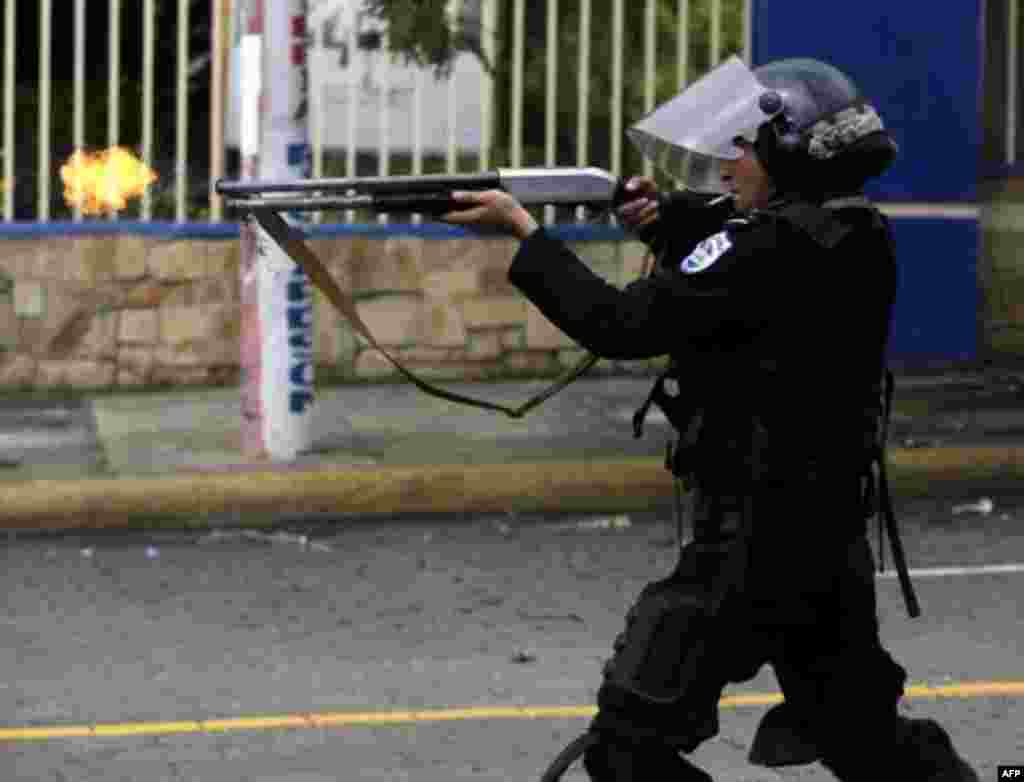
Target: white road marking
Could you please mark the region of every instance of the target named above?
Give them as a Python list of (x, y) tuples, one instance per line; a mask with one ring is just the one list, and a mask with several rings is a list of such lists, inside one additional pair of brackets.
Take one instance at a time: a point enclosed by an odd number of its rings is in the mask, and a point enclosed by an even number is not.
[[(1007, 563), (1005, 564), (974, 566), (953, 566), (913, 569), (908, 570), (912, 578), (923, 578), (955, 576), (987, 575), (1020, 573), (1024, 572), (1024, 563)], [(897, 577), (896, 572), (890, 568), (876, 574), (879, 579), (892, 579)]]

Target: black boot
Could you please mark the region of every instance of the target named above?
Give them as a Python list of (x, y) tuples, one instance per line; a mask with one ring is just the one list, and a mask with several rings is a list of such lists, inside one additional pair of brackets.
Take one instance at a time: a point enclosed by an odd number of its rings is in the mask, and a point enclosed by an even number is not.
[(674, 782), (713, 782), (712, 777), (692, 764), (671, 748), (655, 744), (634, 744), (606, 739), (601, 739), (585, 751), (583, 764), (592, 782), (650, 782), (654, 780), (670, 780)]
[(907, 719), (908, 734), (904, 746), (919, 777), (910, 776), (902, 778), (919, 778), (924, 782), (980, 782), (978, 775), (956, 751), (948, 734), (937, 722), (927, 719)]
[(841, 756), (836, 753), (827, 753), (821, 762), (842, 782), (874, 782), (878, 779), (909, 780), (913, 782), (980, 782), (978, 775), (955, 750), (948, 734), (936, 721), (927, 719), (909, 719), (900, 717), (897, 740), (883, 748), (880, 740), (876, 740), (870, 753), (865, 746), (859, 750), (849, 745), (843, 747)]

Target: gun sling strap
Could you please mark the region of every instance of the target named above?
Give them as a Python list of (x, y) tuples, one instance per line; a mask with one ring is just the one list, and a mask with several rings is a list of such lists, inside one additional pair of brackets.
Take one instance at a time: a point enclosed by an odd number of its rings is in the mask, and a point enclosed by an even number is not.
[(401, 375), (425, 393), (452, 402), (503, 413), (512, 418), (519, 418), (555, 394), (591, 368), (600, 358), (588, 352), (574, 365), (557, 378), (550, 386), (520, 405), (511, 406), (470, 397), (438, 387), (417, 376), (380, 345), (360, 316), (353, 299), (340, 288), (323, 264), (302, 238), (277, 212), (270, 209), (253, 209), (250, 213), (292, 260), (304, 270), (311, 281), (328, 299), (334, 308), (346, 318), (356, 332), (366, 340), (371, 347), (379, 351)]
[[(888, 432), (895, 382), (891, 370), (886, 370), (884, 378), (883, 409), (880, 431), (872, 456), (873, 469), (877, 470), (878, 516), (878, 563), (879, 571), (884, 571), (884, 556), (883, 531), (887, 534), (898, 579), (909, 616), (916, 619), (921, 613), (919, 602), (912, 584), (900, 533), (891, 498), (887, 472), (885, 451), (888, 438)], [(869, 470), (869, 493), (873, 493), (875, 478), (873, 470)]]

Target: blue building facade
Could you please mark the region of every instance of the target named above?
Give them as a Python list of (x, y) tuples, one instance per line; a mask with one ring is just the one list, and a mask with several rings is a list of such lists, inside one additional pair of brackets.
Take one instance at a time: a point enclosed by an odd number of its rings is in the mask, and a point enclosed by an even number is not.
[[(752, 57), (754, 66), (789, 57), (809, 57), (829, 62), (849, 75), (879, 110), (900, 146), (900, 155), (891, 170), (870, 185), (869, 194), (892, 218), (901, 266), (900, 283), (894, 315), (891, 359), (911, 364), (961, 364), (987, 361), (1001, 354), (1011, 356), (1016, 348), (993, 339), (999, 312), (993, 306), (993, 244), (985, 239), (991, 211), (992, 189), (986, 178), (985, 151), (996, 142), (983, 108), (985, 100), (994, 105), (1006, 82), (986, 35), (1001, 36), (1015, 0), (958, 0), (924, 12), (920, 4), (875, 0), (814, 6), (813, 17), (805, 0), (753, 0)], [(995, 180), (1005, 179), (1005, 168), (996, 167)]]

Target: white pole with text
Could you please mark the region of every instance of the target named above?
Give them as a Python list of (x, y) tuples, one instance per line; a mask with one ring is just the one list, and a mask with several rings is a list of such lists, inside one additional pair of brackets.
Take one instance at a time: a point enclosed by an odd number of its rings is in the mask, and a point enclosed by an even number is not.
[[(314, 333), (312, 287), (306, 275), (264, 231), (250, 222), (242, 228), (241, 290), (242, 450), (247, 456), (289, 462), (312, 447), (314, 391)], [(306, 60), (306, 0), (264, 1), (250, 0), (240, 52), (242, 165), (244, 177), (279, 180), (308, 178), (308, 106)]]

